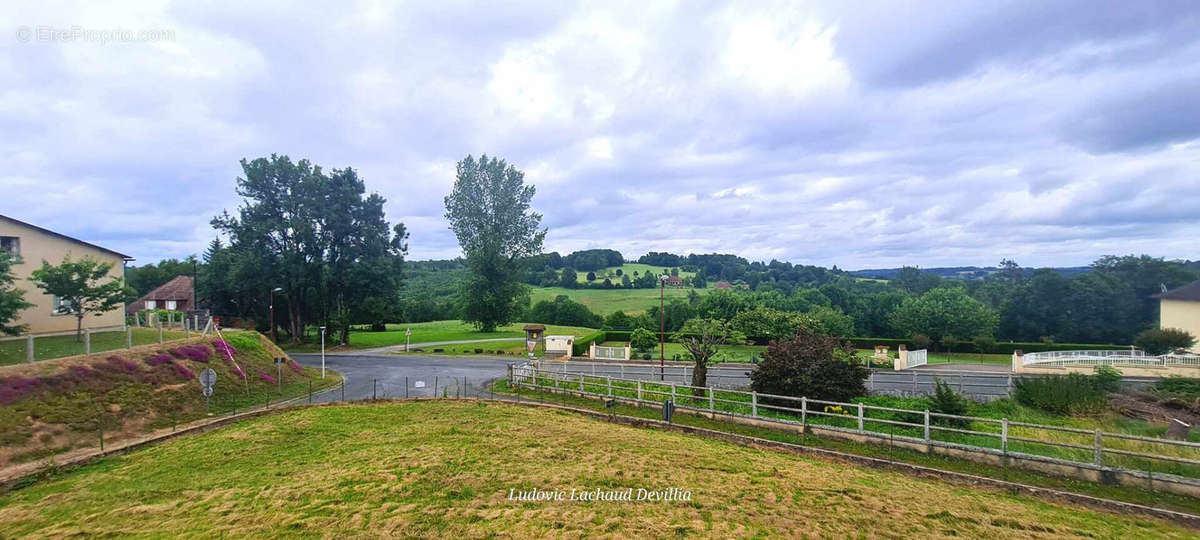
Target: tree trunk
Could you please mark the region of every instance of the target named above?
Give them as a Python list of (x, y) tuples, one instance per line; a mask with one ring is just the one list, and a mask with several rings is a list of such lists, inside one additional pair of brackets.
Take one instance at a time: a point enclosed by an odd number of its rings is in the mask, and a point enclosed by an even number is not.
[(691, 386), (696, 387), (701, 387), (692, 389), (693, 396), (697, 396), (701, 397), (705, 396), (705, 392), (702, 388), (707, 386), (707, 369), (708, 367), (706, 362), (696, 362), (693, 369)]

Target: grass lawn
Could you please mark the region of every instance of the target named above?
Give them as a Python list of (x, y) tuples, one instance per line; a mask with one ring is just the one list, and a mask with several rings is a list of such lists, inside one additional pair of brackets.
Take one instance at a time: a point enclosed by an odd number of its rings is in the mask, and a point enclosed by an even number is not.
[[(36, 337), (34, 346), (35, 352), (35, 360), (40, 360), (84, 354), (83, 340), (77, 341), (74, 335), (58, 336)], [(26, 338), (0, 341), (0, 365), (8, 365), (26, 362), (27, 355)], [(125, 331), (107, 332), (93, 333), (90, 340), (91, 348), (94, 353), (126, 348)], [(158, 330), (146, 328), (134, 328), (132, 338), (134, 346), (158, 343)], [(163, 340), (184, 338), (184, 332), (177, 330), (163, 330)]]
[[(639, 276), (647, 272), (657, 276), (665, 273), (669, 273), (671, 268), (637, 263), (627, 263), (618, 267), (608, 267), (594, 272), (597, 277), (596, 282), (602, 282), (606, 276), (618, 285), (621, 281), (622, 277), (616, 275), (616, 270), (620, 269), (624, 275), (628, 275), (632, 281), (635, 271)], [(576, 270), (577, 278), (577, 283), (587, 283), (586, 277), (588, 272), (581, 270)], [(689, 272), (680, 270), (678, 276), (682, 278), (695, 276), (695, 272)]]
[[(350, 333), (350, 348), (357, 349), (382, 347), (405, 344), (407, 328), (412, 328), (411, 344), (438, 342), (504, 338), (522, 338), (526, 335), (522, 329), (527, 323), (516, 323), (501, 327), (494, 332), (480, 332), (472, 325), (456, 320), (447, 320), (422, 323), (402, 324), (389, 324), (385, 332), (356, 331)], [(547, 335), (571, 335), (580, 336), (596, 331), (588, 328), (547, 325)], [(281, 344), (288, 352), (311, 352), (320, 350), (319, 342), (317, 343), (305, 343), (298, 346)], [(503, 343), (478, 345), (482, 347), (500, 347)], [(525, 347), (522, 341), (518, 346)]]
[[(566, 295), (574, 301), (584, 304), (592, 311), (603, 316), (619, 311), (629, 314), (645, 313), (651, 307), (659, 305), (659, 289), (568, 289), (560, 287), (533, 287), (531, 301), (535, 304), (541, 300), (552, 301), (559, 295)], [(686, 298), (689, 290), (696, 290), (682, 287), (667, 287), (664, 292), (665, 298)], [(705, 294), (704, 290), (697, 290), (698, 294)]]
[[(740, 446), (682, 434), (610, 424), (565, 412), (496, 403), (425, 402), (312, 408), (255, 419), (99, 461), (0, 496), (0, 536), (133, 535), (160, 536), (325, 536), (514, 537), (665, 537), (669, 536), (768, 537), (807, 534), (817, 537), (940, 536), (1007, 537), (1024, 535), (1125, 537), (1190, 536), (1193, 532), (1160, 520), (1109, 513), (1022, 496)], [(677, 489), (690, 491), (690, 500), (646, 502), (509, 501), (510, 490), (573, 490)]]
[[(1132, 486), (1115, 486), (1044, 474), (1036, 471), (1004, 467), (942, 455), (884, 445), (864, 444), (842, 439), (730, 422), (681, 412), (674, 416), (675, 423), (813, 447), (824, 448), (853, 454), (899, 461), (941, 469), (1072, 492), (1192, 513), (1200, 513), (1200, 499)], [(519, 393), (527, 399), (534, 399), (633, 417), (658, 419), (661, 413), (660, 408), (655, 406), (641, 407), (621, 403), (610, 409), (600, 400), (564, 392), (557, 393), (523, 388)], [(495, 392), (513, 394), (517, 393), (502, 379), (495, 386)], [(719, 391), (717, 397), (723, 397)]]
[[(751, 362), (751, 358), (761, 358), (766, 349), (766, 346), (742, 345), (722, 345), (719, 354), (710, 361), (715, 363), (726, 362)], [(668, 342), (665, 347), (665, 355), (667, 360), (676, 359), (683, 361), (690, 361), (687, 351), (681, 344)], [(660, 354), (659, 346), (655, 346), (649, 353), (652, 359), (658, 359)], [(610, 342), (603, 343), (604, 346), (626, 346), (625, 342)], [(642, 359), (642, 353), (633, 350), (633, 359)]]

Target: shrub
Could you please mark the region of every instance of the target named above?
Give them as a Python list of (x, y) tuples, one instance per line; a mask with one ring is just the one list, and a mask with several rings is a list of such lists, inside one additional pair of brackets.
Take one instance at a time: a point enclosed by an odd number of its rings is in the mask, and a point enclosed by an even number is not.
[(303, 366), (302, 366), (294, 360), (289, 359), (288, 364), (290, 368), (294, 371), (299, 374), (303, 374)]
[(1116, 392), (1120, 390), (1122, 376), (1122, 372), (1117, 369), (1110, 366), (1096, 366), (1094, 375), (1098, 388), (1108, 393)]
[(1186, 331), (1178, 328), (1148, 329), (1138, 334), (1134, 340), (1134, 344), (1150, 355), (1161, 355), (1177, 351), (1187, 350), (1196, 344), (1196, 338)]
[(1022, 404), (1055, 414), (1084, 414), (1102, 410), (1107, 404), (1108, 387), (1109, 383), (1106, 375), (1088, 375), (1073, 373), (1065, 375), (1045, 375), (1034, 377), (1022, 377), (1015, 380), (1014, 387), (1014, 397)]
[(217, 339), (212, 341), (212, 345), (217, 354), (227, 360), (238, 353), (237, 349), (224, 340)]
[[(969, 403), (966, 397), (954, 391), (950, 385), (939, 378), (935, 378), (934, 394), (930, 398), (930, 411), (936, 413), (966, 416), (969, 411)], [(931, 418), (932, 422), (962, 429), (969, 427), (970, 421), (965, 419), (938, 417)]]
[(636, 328), (630, 335), (629, 341), (632, 348), (638, 351), (647, 351), (657, 345), (657, 337), (651, 332), (643, 328)]
[(911, 343), (912, 347), (917, 350), (930, 348), (932, 344), (932, 340), (924, 334), (918, 333), (912, 336)]
[(1200, 378), (1187, 378), (1179, 376), (1170, 376), (1159, 381), (1155, 384), (1154, 389), (1157, 393), (1165, 394), (1169, 397), (1177, 397), (1191, 401), (1200, 399)]
[(866, 394), (865, 381), (869, 375), (869, 370), (855, 359), (854, 349), (846, 342), (802, 327), (792, 338), (774, 341), (768, 347), (763, 360), (751, 374), (751, 387), (757, 392), (835, 401), (848, 401), (858, 396)]
[(151, 366), (156, 366), (171, 363), (174, 359), (170, 355), (166, 354), (159, 353), (150, 356), (145, 359), (145, 363)]
[(183, 345), (170, 350), (170, 354), (176, 358), (183, 359), (187, 359), (201, 363), (207, 363), (211, 354), (211, 350), (206, 346), (202, 344), (195, 344), (193, 345)]
[(250, 332), (245, 332), (241, 333), (232, 333), (226, 337), (226, 341), (230, 347), (232, 347), (235, 353), (240, 350), (243, 351), (257, 352), (263, 350), (263, 346), (258, 335)]
[(261, 379), (265, 382), (273, 384), (277, 382), (275, 378), (264, 371), (260, 370), (259, 369), (258, 373)]

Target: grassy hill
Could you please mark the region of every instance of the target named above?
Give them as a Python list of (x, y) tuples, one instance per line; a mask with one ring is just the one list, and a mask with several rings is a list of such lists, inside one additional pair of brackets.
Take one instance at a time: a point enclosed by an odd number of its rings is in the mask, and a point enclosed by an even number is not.
[[(638, 263), (627, 263), (623, 265), (610, 267), (594, 271), (597, 277), (597, 281), (602, 281), (606, 277), (610, 278), (616, 283), (621, 282), (621, 277), (617, 276), (616, 272), (619, 268), (623, 275), (628, 275), (632, 280), (634, 277), (634, 273), (642, 274), (649, 272), (654, 275), (660, 275), (670, 272), (671, 268), (669, 267), (656, 266)], [(582, 283), (587, 283), (586, 276), (589, 271), (577, 270), (577, 282)], [(695, 272), (689, 272), (680, 270), (678, 274), (680, 278), (695, 276)]]
[[(657, 537), (680, 536), (733, 537), (906, 537), (959, 536), (1003, 538), (1016, 536), (1189, 537), (1193, 532), (1163, 521), (1103, 512), (980, 488), (806, 458), (680, 434), (610, 424), (565, 412), (503, 404), (428, 402), (309, 408), (241, 422), (227, 428), (174, 440), (69, 471), (0, 497), (0, 536), (135, 535), (162, 536), (326, 536), (509, 537)], [(525, 502), (509, 500), (510, 491), (533, 490), (687, 490), (691, 500), (647, 502)]]
[[(292, 363), (283, 367), (282, 393), (276, 381), (277, 367), (272, 359), (286, 355), (258, 333), (251, 332), (226, 332), (227, 343), (208, 337), (99, 354), (89, 358), (79, 357), (0, 367), (0, 466), (30, 461), (78, 448), (98, 446), (101, 433), (110, 442), (196, 419), (205, 415), (205, 403), (197, 375), (207, 367), (217, 372), (217, 381), (210, 405), (211, 412), (219, 414), (307, 393), (310, 383), (317, 389), (341, 382), (336, 374), (320, 380), (319, 371)], [(227, 345), (235, 360), (231, 363), (222, 352)]]
[[(560, 287), (533, 287), (530, 301), (535, 304), (542, 300), (552, 301), (557, 295), (566, 295), (574, 301), (584, 304), (592, 311), (601, 315), (607, 315), (617, 311), (623, 311), (627, 314), (643, 313), (651, 307), (659, 305), (659, 289), (568, 289)], [(681, 287), (667, 287), (664, 296), (669, 299), (674, 297), (686, 298), (690, 289)], [(696, 290), (700, 294), (705, 294), (704, 290)]]

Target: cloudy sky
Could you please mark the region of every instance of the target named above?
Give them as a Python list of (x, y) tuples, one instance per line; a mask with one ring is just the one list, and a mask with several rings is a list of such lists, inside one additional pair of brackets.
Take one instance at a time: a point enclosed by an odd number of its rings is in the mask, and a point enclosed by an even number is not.
[(142, 263), (199, 252), (212, 237), (211, 216), (237, 206), (238, 160), (278, 153), (309, 159), (327, 168), (354, 167), (388, 202), (388, 218), (409, 225), (413, 258), (453, 257), (459, 249), (442, 216), (457, 159), (480, 152), (501, 156), (528, 173), (553, 251), (611, 246), (634, 258), (647, 251), (718, 252), (847, 268), (995, 264), (1004, 256), (1025, 265), (1082, 265), (1103, 254), (1145, 253), (1172, 258), (1200, 259), (1200, 2), (744, 2), (338, 2), (301, 7), (242, 1), (219, 4), (141, 2), (120, 6), (34, 2), (0, 8), (7, 34), (0, 36), (0, 212), (133, 255)]

